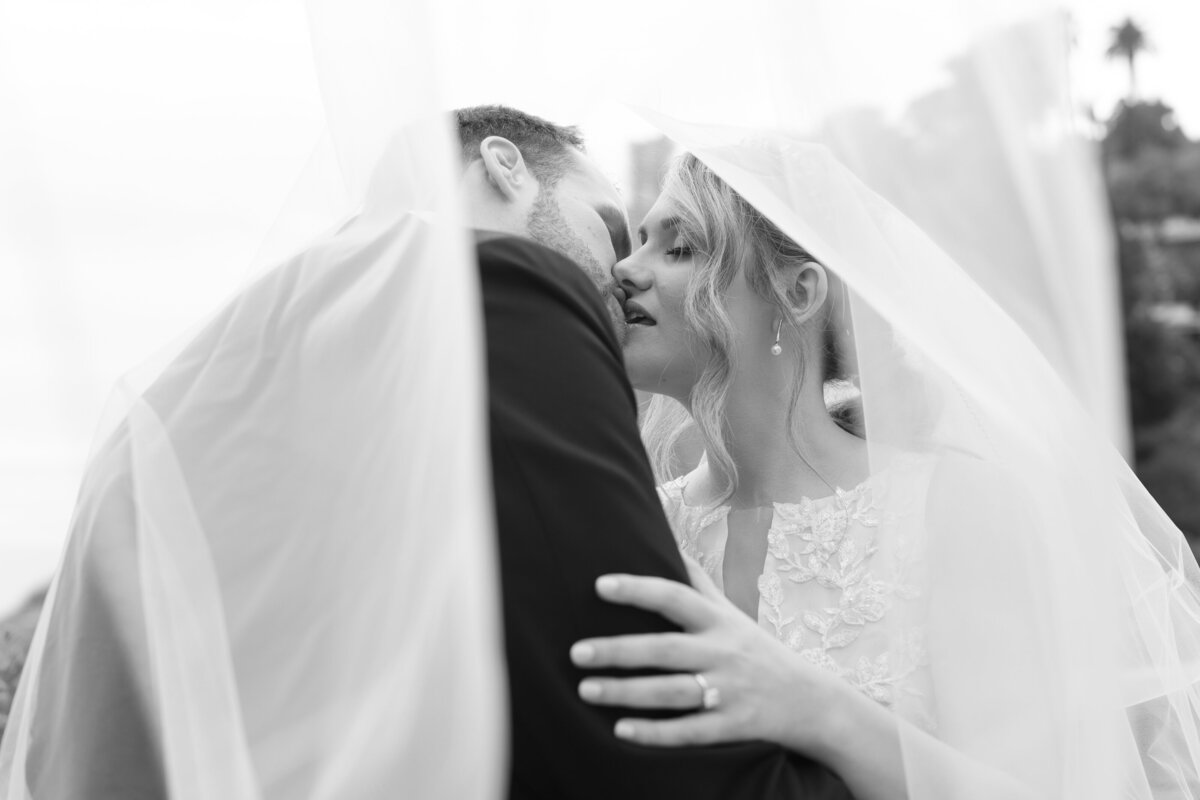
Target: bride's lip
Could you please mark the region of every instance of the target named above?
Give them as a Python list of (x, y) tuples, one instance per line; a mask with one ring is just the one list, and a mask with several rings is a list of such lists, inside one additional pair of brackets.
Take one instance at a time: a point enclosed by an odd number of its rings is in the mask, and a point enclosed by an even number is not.
[(646, 311), (641, 305), (635, 302), (627, 300), (624, 304), (625, 321), (629, 325), (640, 325), (653, 326), (657, 324), (655, 319), (650, 315)]

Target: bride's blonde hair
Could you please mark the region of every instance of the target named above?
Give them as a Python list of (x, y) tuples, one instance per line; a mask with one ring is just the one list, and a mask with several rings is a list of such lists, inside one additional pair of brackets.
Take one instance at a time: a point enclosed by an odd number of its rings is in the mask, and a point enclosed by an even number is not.
[[(787, 267), (816, 261), (804, 248), (783, 233), (690, 152), (673, 160), (665, 177), (663, 193), (676, 204), (679, 236), (692, 251), (695, 270), (688, 286), (684, 305), (686, 322), (707, 348), (707, 362), (689, 397), (691, 409), (665, 395), (654, 395), (643, 415), (642, 432), (657, 480), (662, 483), (676, 476), (682, 466), (677, 455), (682, 438), (694, 431), (699, 437), (710, 466), (727, 478), (724, 499), (737, 488), (737, 469), (729, 452), (725, 409), (733, 373), (731, 355), (736, 331), (725, 306), (725, 294), (740, 269), (752, 290), (778, 308), (785, 325), (800, 333), (802, 327), (820, 326), (823, 339), (823, 356), (819, 364), (801, 364), (793, 381), (788, 419), (788, 437), (798, 452), (795, 413), (806, 371), (818, 368), (822, 382), (845, 378), (845, 364), (832, 331), (841, 315), (833, 312), (834, 303), (827, 300), (824, 308), (803, 326), (796, 326), (789, 311), (792, 305)], [(829, 299), (843, 297), (841, 284), (830, 274)], [(854, 424), (834, 415), (842, 426), (854, 431)]]

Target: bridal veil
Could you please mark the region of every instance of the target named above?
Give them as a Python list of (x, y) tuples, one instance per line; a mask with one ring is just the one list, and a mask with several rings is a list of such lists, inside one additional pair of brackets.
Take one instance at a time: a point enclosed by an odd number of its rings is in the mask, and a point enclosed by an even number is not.
[[(876, 498), (877, 549), (912, 566), (904, 577), (874, 575), (881, 602), (895, 603), (882, 662), (861, 664), (865, 673), (907, 663), (910, 681), (878, 688), (901, 718), (909, 797), (1151, 798), (1200, 796), (1197, 683), (1200, 679), (1200, 575), (1184, 539), (1122, 461), (1122, 396), (1111, 238), (1096, 161), (1068, 93), (1066, 21), (1034, 4), (749, 1), (708, 10), (689, 3), (609, 4), (582, 21), (554, 3), (523, 0), (495, 4), (309, 0), (309, 22), (330, 137), (268, 236), (268, 251), (300, 253), (268, 267), (179, 346), (131, 376), (88, 466), (67, 545), (0, 753), (0, 796), (22, 800), (93, 777), (108, 717), (118, 712), (159, 751), (159, 778), (174, 797), (492, 797), (503, 791), (504, 707), (484, 430), (484, 379), (472, 258), (457, 206), (453, 134), (437, 110), (471, 101), (520, 102), (522, 82), (554, 83), (582, 117), (597, 95), (630, 102), (645, 126), (692, 152), (841, 279), (834, 330), (851, 364), (851, 379), (829, 390), (858, 404), (874, 472), (901, 471), (910, 489)], [(123, 676), (116, 697), (89, 697), (89, 686), (102, 666)]]
[(300, 252), (265, 269), (175, 346), (123, 380), (86, 470), (61, 567), (54, 578), (0, 751), (0, 797), (162, 796), (203, 799), (495, 796), (504, 786), (505, 695), (486, 441), (486, 406), (480, 306), (468, 237), (455, 191), (458, 166), (452, 131), (427, 82), (380, 83), (427, 70), (433, 53), (419, 17), (405, 4), (374, 4), (376, 29), (339, 26), (335, 3), (311, 3), (314, 42), (320, 61), (337, 168), (325, 168), (318, 155), (269, 235), (267, 248)]

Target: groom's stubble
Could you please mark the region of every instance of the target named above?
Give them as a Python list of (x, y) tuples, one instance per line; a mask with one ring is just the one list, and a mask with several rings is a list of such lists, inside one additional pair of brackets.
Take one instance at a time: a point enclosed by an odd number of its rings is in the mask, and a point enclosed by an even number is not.
[(611, 291), (614, 283), (610, 270), (598, 261), (579, 235), (573, 230), (561, 213), (552, 191), (538, 191), (528, 217), (527, 228), (529, 238), (569, 258), (582, 269), (599, 291), (607, 309), (619, 343), (623, 344), (626, 332), (626, 327), (623, 310)]

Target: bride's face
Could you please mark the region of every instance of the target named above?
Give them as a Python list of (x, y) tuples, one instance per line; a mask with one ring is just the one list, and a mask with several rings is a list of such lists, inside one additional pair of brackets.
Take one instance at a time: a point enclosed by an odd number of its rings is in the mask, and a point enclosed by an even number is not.
[(695, 269), (693, 254), (676, 230), (677, 209), (670, 200), (661, 196), (641, 223), (637, 233), (640, 244), (630, 256), (616, 263), (612, 274), (625, 295), (624, 306), (627, 326), (624, 347), (626, 366), (632, 385), (641, 390), (669, 395), (683, 399), (702, 372), (706, 347), (686, 322), (684, 308), (687, 288)]
[[(665, 195), (659, 198), (646, 216), (638, 230), (639, 245), (630, 256), (618, 262), (613, 269), (613, 275), (623, 293), (627, 330), (624, 348), (626, 367), (632, 384), (636, 389), (670, 396), (685, 402), (701, 375), (709, 355), (709, 346), (685, 317), (685, 304), (688, 288), (702, 264), (702, 256), (694, 255), (677, 231), (678, 207)], [(758, 328), (769, 329), (769, 321), (759, 325), (770, 310), (748, 285), (739, 269), (730, 284), (722, 293), (721, 303), (733, 326), (735, 351), (743, 350)]]

